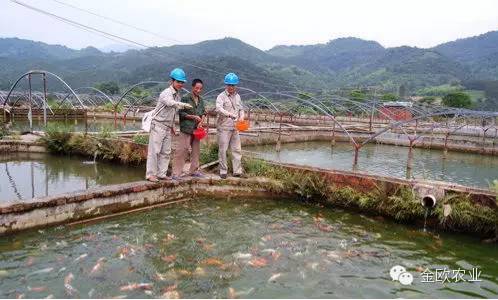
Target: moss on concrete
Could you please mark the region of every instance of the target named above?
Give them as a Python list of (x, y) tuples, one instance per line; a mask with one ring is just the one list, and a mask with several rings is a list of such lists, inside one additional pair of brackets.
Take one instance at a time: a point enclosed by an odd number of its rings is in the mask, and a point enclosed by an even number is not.
[[(282, 186), (284, 190), (299, 196), (302, 200), (314, 201), (333, 206), (354, 209), (365, 213), (382, 215), (403, 223), (423, 222), (427, 210), (420, 204), (420, 200), (411, 187), (400, 185), (395, 190), (388, 190), (383, 187), (378, 187), (367, 193), (358, 191), (355, 187), (348, 186), (338, 187), (328, 182), (323, 176), (318, 173), (295, 170), (279, 166), (271, 165), (264, 161), (248, 157), (244, 161), (244, 167), (247, 173), (252, 176), (265, 176), (282, 182)], [(489, 236), (498, 233), (498, 210), (496, 206), (490, 207), (474, 202), (469, 195), (462, 193), (454, 193), (443, 198), (434, 209), (427, 211), (427, 219), (436, 222), (428, 222), (429, 225), (443, 230), (476, 233)]]

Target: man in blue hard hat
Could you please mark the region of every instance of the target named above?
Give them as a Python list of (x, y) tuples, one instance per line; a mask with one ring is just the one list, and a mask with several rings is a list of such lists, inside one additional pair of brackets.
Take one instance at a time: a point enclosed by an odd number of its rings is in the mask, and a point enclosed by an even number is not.
[(161, 92), (153, 114), (150, 130), (146, 169), (146, 179), (153, 182), (161, 180), (167, 179), (167, 171), (170, 159), (172, 139), (172, 135), (174, 131), (174, 125), (175, 117), (178, 109), (191, 108), (193, 107), (189, 104), (181, 102), (181, 97), (180, 92), (185, 82), (187, 81), (185, 72), (179, 68), (175, 68), (170, 73), (171, 85)]
[(224, 79), (225, 90), (219, 94), (216, 100), (216, 111), (218, 115), (217, 122), (217, 129), (219, 148), (219, 156), (220, 178), (225, 179), (228, 173), (227, 156), (227, 150), (230, 148), (232, 156), (233, 176), (237, 177), (245, 177), (241, 163), (242, 154), (241, 153), (241, 143), (239, 133), (235, 128), (235, 121), (244, 121), (244, 112), (242, 102), (236, 87), (239, 83), (239, 79), (237, 75), (233, 73), (227, 73)]

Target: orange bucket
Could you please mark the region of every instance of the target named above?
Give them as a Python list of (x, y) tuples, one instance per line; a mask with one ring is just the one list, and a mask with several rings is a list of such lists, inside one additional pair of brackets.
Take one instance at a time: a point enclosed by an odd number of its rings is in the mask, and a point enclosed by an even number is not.
[(237, 121), (235, 125), (236, 129), (239, 131), (247, 131), (249, 128), (249, 122), (248, 120), (244, 120), (242, 121)]

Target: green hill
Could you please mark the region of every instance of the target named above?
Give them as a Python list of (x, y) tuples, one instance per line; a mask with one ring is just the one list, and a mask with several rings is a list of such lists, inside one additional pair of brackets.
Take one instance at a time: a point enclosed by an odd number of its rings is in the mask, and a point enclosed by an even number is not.
[(131, 50), (121, 53), (105, 53), (93, 47), (77, 50), (63, 46), (13, 38), (0, 38), (0, 89), (7, 89), (19, 75), (30, 69), (45, 69), (60, 75), (73, 87), (92, 86), (99, 82), (116, 81), (123, 86), (146, 80), (167, 80), (168, 71), (177, 65), (185, 68), (190, 78), (201, 77), (207, 84), (207, 90), (222, 86), (222, 74), (233, 70), (241, 75), (245, 87), (263, 91), (299, 89), (307, 90), (326, 89), (341, 87), (380, 86), (395, 92), (401, 84), (411, 93), (421, 88), (459, 82), (468, 82), (478, 80), (498, 80), (498, 30), (475, 37), (445, 43), (430, 49), (406, 47), (385, 48), (377, 42), (352, 37), (336, 39), (324, 44), (285, 46), (277, 46), (265, 52), (234, 38), (204, 41), (196, 44), (149, 48), (142, 50)]

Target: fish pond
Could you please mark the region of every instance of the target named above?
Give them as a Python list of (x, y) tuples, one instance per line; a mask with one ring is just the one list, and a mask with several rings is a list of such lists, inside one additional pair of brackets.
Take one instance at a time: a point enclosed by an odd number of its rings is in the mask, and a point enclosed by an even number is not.
[[(498, 296), (498, 245), (482, 244), (474, 237), (432, 232), (422, 232), (421, 228), (401, 225), (378, 218), (291, 200), (198, 199), (144, 212), (125, 215), (97, 223), (55, 227), (0, 237), (0, 298), (41, 298), (45, 297), (66, 298), (155, 298), (159, 297), (178, 298), (379, 298), (473, 298)], [(397, 265), (403, 266), (413, 278), (411, 285), (391, 279), (390, 270)]]
[(145, 170), (144, 166), (135, 166), (109, 163), (100, 161), (96, 162), (91, 159), (75, 156), (60, 156), (42, 153), (15, 153), (7, 154), (3, 153), (0, 157), (0, 201), (20, 201), (37, 197), (54, 195), (72, 191), (85, 190), (91, 187), (95, 187), (141, 180), (144, 178)]
[(274, 145), (254, 146), (243, 148), (256, 153), (258, 157), (274, 161), (328, 169), (345, 170), (356, 170), (378, 175), (406, 178), (428, 179), (456, 183), (461, 185), (488, 188), (493, 181), (498, 178), (498, 157), (494, 156), (449, 151), (444, 159), (442, 150), (432, 150), (414, 147), (411, 172), (407, 175), (408, 147), (377, 144), (367, 144), (359, 152), (358, 165), (353, 169), (353, 160), (354, 152), (350, 143), (338, 143), (332, 148), (329, 142), (303, 142), (282, 144), (281, 151), (277, 152)]

